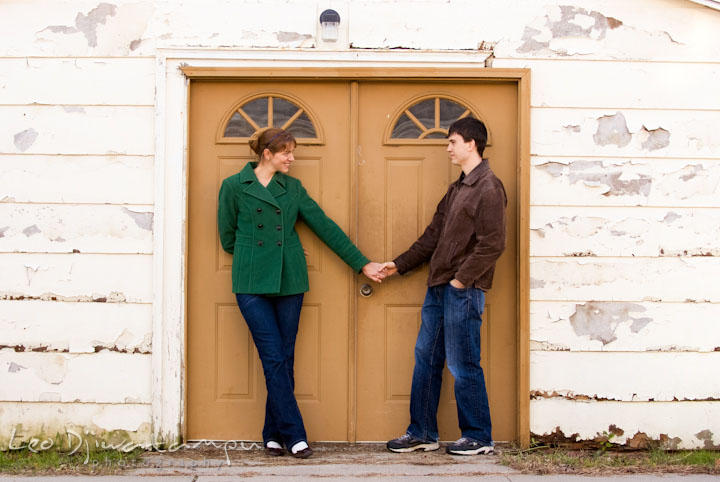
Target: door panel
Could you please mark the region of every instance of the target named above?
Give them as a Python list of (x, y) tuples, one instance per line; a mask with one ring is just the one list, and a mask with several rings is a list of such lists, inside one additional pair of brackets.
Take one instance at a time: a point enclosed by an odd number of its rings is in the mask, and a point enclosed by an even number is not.
[[(412, 105), (413, 99), (442, 96), (465, 102), (476, 110), (489, 127), (493, 141), (484, 154), (496, 174), (503, 180), (509, 198), (507, 248), (497, 266), (493, 290), (488, 294), (482, 327), (482, 361), (488, 387), (495, 440), (514, 440), (516, 435), (517, 404), (516, 389), (517, 357), (516, 270), (517, 220), (516, 190), (517, 148), (517, 86), (509, 83), (482, 84), (426, 82), (409, 83), (367, 82), (359, 86), (360, 125), (359, 140), (359, 244), (371, 259), (392, 259), (408, 248), (424, 231), (448, 185), (459, 176), (460, 170), (449, 163), (444, 141), (416, 141), (402, 139), (397, 146), (384, 143), (386, 133), (400, 131), (387, 125), (404, 105)], [(420, 324), (420, 312), (426, 291), (427, 265), (404, 276), (392, 278), (375, 287), (373, 296), (358, 300), (357, 391), (357, 440), (386, 440), (403, 434), (409, 423), (409, 402), (415, 340)], [(441, 440), (453, 440), (459, 437), (452, 378), (446, 367), (438, 417)], [(421, 126), (433, 121), (432, 114), (408, 108)], [(408, 116), (404, 120), (411, 130), (415, 129)], [(441, 116), (438, 112), (434, 118), (437, 125)]]
[[(395, 146), (385, 142), (395, 113), (421, 95), (444, 95), (458, 103), (471, 103), (491, 129), (492, 144), (484, 153), (508, 191), (508, 247), (497, 265), (493, 290), (489, 293), (482, 325), (482, 353), (496, 440), (514, 440), (517, 432), (517, 211), (517, 84), (511, 83), (378, 81), (358, 83), (358, 111), (351, 112), (351, 81), (262, 81), (192, 81), (190, 89), (189, 147), (187, 385), (187, 439), (260, 440), (266, 391), (262, 368), (248, 330), (231, 292), (231, 257), (220, 248), (216, 224), (217, 196), (221, 182), (255, 158), (245, 142), (226, 142), (219, 133), (224, 121), (241, 130), (249, 121), (229, 110), (244, 99), (268, 93), (301, 101), (310, 113), (299, 118), (317, 123), (322, 141), (300, 143), (289, 174), (301, 179), (308, 192), (348, 234), (355, 218), (360, 248), (371, 259), (381, 261), (393, 258), (409, 247), (425, 229), (447, 187), (461, 172), (448, 162), (442, 138), (426, 146), (405, 138)], [(304, 300), (296, 350), (296, 393), (310, 440), (387, 440), (404, 432), (409, 421), (409, 397), (414, 358), (413, 349), (420, 322), (420, 311), (426, 290), (427, 267), (374, 286), (374, 295), (363, 299), (354, 289), (356, 275), (301, 223), (297, 230), (307, 253), (310, 289)], [(459, 437), (451, 374), (445, 371), (439, 420), (441, 439), (450, 440)], [(397, 132), (413, 131), (415, 121), (407, 115)], [(419, 123), (433, 121), (418, 108), (410, 111)], [(352, 177), (351, 153), (357, 153), (357, 179)], [(256, 101), (244, 114), (255, 112), (265, 104)], [(357, 132), (351, 132), (352, 118), (357, 119)], [(357, 206), (350, 205), (356, 189)], [(448, 121), (441, 114), (435, 120)]]
[[(347, 233), (350, 227), (349, 166), (349, 87), (348, 83), (258, 82), (194, 82), (190, 93), (189, 217), (188, 252), (188, 348), (187, 435), (189, 439), (260, 440), (264, 415), (266, 390), (260, 362), (250, 334), (231, 293), (231, 257), (220, 248), (216, 224), (217, 196), (222, 180), (240, 170), (255, 157), (246, 143), (226, 143), (217, 134), (228, 111), (239, 99), (266, 92), (301, 100), (321, 123), (323, 143), (319, 145), (299, 145), (290, 174), (300, 179), (310, 194)], [(299, 224), (298, 230), (303, 246), (307, 249), (311, 291), (304, 298), (296, 349), (296, 394), (311, 440), (348, 440), (348, 354), (350, 311), (354, 275), (348, 267), (304, 226)]]

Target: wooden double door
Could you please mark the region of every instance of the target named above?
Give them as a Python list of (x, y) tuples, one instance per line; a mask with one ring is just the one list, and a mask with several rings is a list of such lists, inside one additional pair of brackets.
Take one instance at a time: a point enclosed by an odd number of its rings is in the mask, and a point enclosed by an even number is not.
[[(217, 194), (221, 182), (255, 158), (246, 141), (253, 131), (269, 125), (286, 128), (299, 140), (291, 173), (371, 260), (390, 260), (408, 248), (425, 229), (448, 185), (460, 174), (447, 158), (445, 134), (450, 123), (469, 114), (484, 120), (490, 130), (490, 142), (484, 156), (504, 183), (508, 196), (508, 246), (497, 266), (493, 290), (489, 293), (482, 327), (482, 362), (488, 387), (495, 440), (516, 440), (518, 412), (517, 230), (518, 104), (517, 84), (511, 82), (445, 81), (256, 80), (252, 81), (192, 81), (190, 88), (189, 145), (187, 373), (186, 437), (190, 440), (260, 440), (266, 393), (260, 361), (231, 291), (231, 257), (221, 250), (216, 227)], [(409, 421), (409, 401), (415, 341), (420, 324), (420, 312), (426, 289), (427, 267), (376, 285), (349, 268), (302, 224), (297, 227), (307, 254), (310, 290), (305, 296), (296, 348), (296, 394), (311, 441), (383, 441), (403, 433)], [(441, 440), (453, 440), (459, 436), (451, 376), (445, 369), (439, 418)]]

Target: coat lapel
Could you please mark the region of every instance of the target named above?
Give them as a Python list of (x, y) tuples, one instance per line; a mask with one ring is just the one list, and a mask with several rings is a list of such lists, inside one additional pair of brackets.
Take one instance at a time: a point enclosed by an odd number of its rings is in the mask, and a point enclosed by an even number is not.
[[(246, 186), (243, 190), (244, 193), (266, 202), (276, 207), (279, 207), (278, 203), (269, 189), (262, 186), (255, 175), (253, 169), (256, 164), (254, 163), (249, 163), (240, 171), (240, 182)], [(268, 186), (274, 185), (274, 179), (273, 179)]]
[(267, 189), (273, 197), (277, 200), (286, 193), (284, 176), (280, 173), (277, 173), (268, 185)]

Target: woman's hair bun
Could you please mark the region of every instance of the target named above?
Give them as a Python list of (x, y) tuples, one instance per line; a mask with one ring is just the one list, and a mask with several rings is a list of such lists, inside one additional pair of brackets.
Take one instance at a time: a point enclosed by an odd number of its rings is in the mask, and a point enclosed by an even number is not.
[(268, 130), (268, 127), (255, 131), (248, 142), (250, 148), (257, 154), (260, 155), (260, 138), (264, 132)]

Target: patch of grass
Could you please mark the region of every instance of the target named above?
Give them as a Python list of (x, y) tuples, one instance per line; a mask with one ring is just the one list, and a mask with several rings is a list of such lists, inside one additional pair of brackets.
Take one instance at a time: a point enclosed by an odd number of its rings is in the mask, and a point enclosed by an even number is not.
[(39, 473), (50, 474), (113, 474), (138, 465), (141, 461), (142, 449), (136, 449), (130, 452), (125, 452), (118, 450), (106, 450), (85, 452), (81, 451), (71, 454), (67, 451), (52, 449), (33, 452), (27, 448), (16, 450), (0, 451), (0, 474), (35, 474)]
[(573, 450), (537, 445), (526, 450), (512, 449), (503, 451), (501, 455), (501, 463), (524, 473), (545, 474), (570, 473), (583, 474), (660, 473), (697, 473), (720, 474), (720, 452), (704, 450), (690, 451), (676, 451), (670, 452), (657, 449), (628, 452), (607, 450)]

